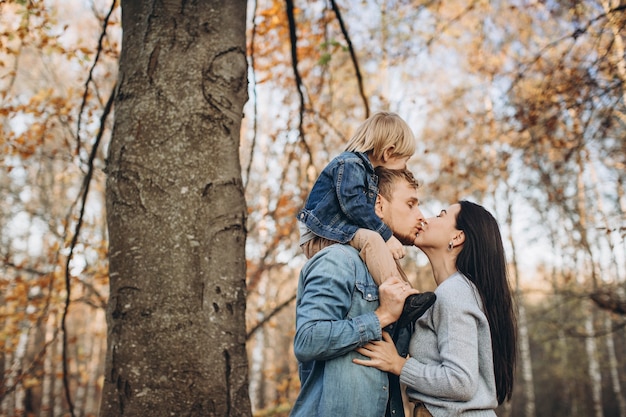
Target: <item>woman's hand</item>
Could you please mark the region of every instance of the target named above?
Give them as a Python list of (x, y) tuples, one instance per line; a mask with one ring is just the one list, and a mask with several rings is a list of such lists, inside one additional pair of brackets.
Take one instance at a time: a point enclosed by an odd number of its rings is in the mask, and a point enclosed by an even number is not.
[(380, 370), (392, 373), (396, 375), (400, 375), (402, 369), (407, 359), (398, 354), (394, 343), (389, 333), (383, 332), (383, 341), (373, 341), (360, 348), (355, 349), (357, 352), (369, 358), (370, 359), (353, 359), (353, 363), (370, 367), (374, 367)]

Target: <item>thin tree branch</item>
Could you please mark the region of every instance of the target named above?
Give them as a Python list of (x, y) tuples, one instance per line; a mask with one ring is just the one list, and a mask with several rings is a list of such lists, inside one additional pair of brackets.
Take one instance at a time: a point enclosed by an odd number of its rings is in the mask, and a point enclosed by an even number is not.
[(255, 59), (254, 55), (255, 51), (255, 43), (257, 30), (256, 17), (258, 4), (255, 0), (252, 15), (252, 25), (250, 45), (250, 57), (249, 55), (250, 62), (252, 82), (253, 87), (252, 91), (253, 97), (252, 96), (253, 104), (253, 133), (252, 142), (250, 146), (250, 150), (248, 164), (246, 170), (246, 175), (245, 179), (244, 190), (246, 189), (250, 179), (251, 168), (253, 161), (254, 151), (256, 146), (257, 130), (258, 109), (256, 73), (255, 70)]
[(40, 276), (44, 276), (52, 273), (54, 271), (43, 271), (30, 267), (26, 267), (19, 265), (18, 265), (11, 261), (5, 258), (2, 262), (6, 267), (15, 269), (21, 271), (22, 271), (35, 275)]
[(24, 379), (29, 376), (35, 374), (35, 367), (40, 365), (44, 358), (47, 352), (47, 348), (54, 342), (56, 341), (58, 333), (58, 328), (55, 328), (54, 331), (53, 336), (50, 341), (44, 343), (42, 348), (37, 354), (26, 368), (18, 375), (16, 377), (12, 385), (8, 386), (4, 385), (5, 384), (0, 385), (0, 402), (9, 394), (17, 389), (17, 387), (23, 383)]
[(297, 66), (298, 62), (297, 51), (297, 43), (296, 28), (294, 12), (294, 5), (293, 0), (286, 0), (288, 22), (289, 24), (289, 31), (291, 46), (292, 67), (294, 72), (294, 77), (296, 82), (296, 86), (299, 96), (300, 101), (299, 112), (299, 124), (298, 128), (302, 144), (312, 160), (312, 152), (305, 138), (303, 123), (304, 123), (305, 102), (302, 79)]
[(604, 288), (606, 289), (599, 289), (590, 294), (590, 297), (597, 306), (602, 309), (619, 315), (626, 316), (626, 299), (619, 296), (619, 293), (615, 292), (610, 289)]
[(246, 336), (246, 340), (249, 340), (252, 335), (260, 328), (283, 309), (296, 299), (296, 294), (294, 294), (283, 302), (277, 306), (268, 314), (261, 320), (250, 329)]
[(71, 416), (75, 417), (74, 406), (70, 395), (68, 361), (67, 353), (68, 341), (66, 322), (71, 300), (71, 288), (70, 265), (83, 222), (87, 198), (94, 169), (94, 162), (97, 154), (98, 148), (105, 130), (106, 120), (111, 111), (114, 101), (116, 85), (114, 85), (100, 120), (100, 127), (93, 146), (88, 163), (88, 169), (83, 182), (80, 212), (70, 246), (65, 267), (65, 274), (66, 296), (64, 309), (62, 317), (61, 328), (63, 332), (63, 348), (62, 352), (63, 362), (63, 378), (65, 394)]
[(600, 20), (606, 18), (609, 14), (621, 12), (626, 10), (626, 5), (611, 9), (606, 13), (599, 14), (594, 18), (587, 21), (586, 25), (576, 28), (571, 32), (547, 44), (539, 50), (533, 59), (523, 65), (509, 87), (509, 91), (523, 78), (526, 71), (540, 59), (546, 51), (554, 47), (567, 39), (573, 39), (575, 43), (579, 37), (587, 33), (591, 26)]
[(103, 48), (102, 44), (107, 32), (108, 23), (111, 16), (116, 7), (116, 0), (111, 1), (111, 7), (103, 22), (102, 31), (98, 43), (97, 52), (87, 78), (85, 82), (85, 86), (81, 104), (79, 108), (78, 115), (76, 137), (77, 140), (76, 155), (79, 155), (81, 145), (80, 132), (82, 121), (82, 115), (87, 101), (87, 97), (89, 89), (89, 85), (92, 81), (93, 72), (97, 64)]
[(346, 28), (344, 23), (342, 17), (340, 10), (335, 1), (336, 0), (331, 0), (332, 8), (336, 16), (341, 29), (341, 31), (348, 46), (348, 48), (355, 71), (358, 83), (359, 88), (359, 92), (363, 101), (365, 108), (365, 118), (369, 118), (370, 111), (367, 97), (364, 91), (363, 80), (358, 62), (355, 51), (352, 44), (351, 39)]

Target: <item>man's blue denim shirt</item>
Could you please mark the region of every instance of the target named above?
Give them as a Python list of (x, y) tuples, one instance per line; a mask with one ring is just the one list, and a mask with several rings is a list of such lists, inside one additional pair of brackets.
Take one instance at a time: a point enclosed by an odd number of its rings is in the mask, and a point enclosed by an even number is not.
[(297, 219), (306, 225), (315, 235), (345, 244), (352, 239), (358, 228), (364, 228), (378, 232), (386, 242), (392, 235), (392, 231), (376, 214), (374, 210), (376, 200), (378, 193), (378, 178), (370, 161), (365, 153), (357, 152), (343, 152), (332, 160), (323, 170), (316, 181), (308, 197), (304, 207), (297, 215)]
[[(378, 288), (356, 250), (348, 245), (335, 244), (323, 249), (307, 262), (300, 273), (296, 309), (296, 332), (294, 342), (294, 351), (299, 363), (301, 390), (291, 412), (290, 417), (382, 417), (386, 415), (404, 417), (398, 379), (393, 378), (390, 402), (390, 378), (386, 372), (352, 363), (352, 358), (365, 358), (353, 350), (372, 340), (379, 340), (383, 337), (380, 323), (374, 312), (379, 305)], [(391, 407), (387, 411), (388, 400)]]

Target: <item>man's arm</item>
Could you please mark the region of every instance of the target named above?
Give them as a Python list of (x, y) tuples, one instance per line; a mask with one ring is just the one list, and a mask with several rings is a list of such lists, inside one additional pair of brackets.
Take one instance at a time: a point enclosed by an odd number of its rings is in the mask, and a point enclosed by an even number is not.
[[(301, 272), (296, 310), (296, 333), (294, 343), (295, 356), (302, 362), (313, 360), (327, 360), (344, 354), (364, 345), (369, 341), (382, 339), (382, 328), (396, 321), (401, 313), (406, 297), (417, 292), (398, 278), (388, 278), (379, 288), (368, 275), (366, 266), (352, 247), (337, 244), (307, 263)], [(359, 305), (352, 308), (353, 298)], [(355, 315), (348, 317), (351, 308)]]
[[(366, 279), (366, 269), (355, 250), (349, 247), (338, 244), (308, 262), (301, 272), (298, 293), (298, 300), (296, 308), (296, 332), (294, 342), (295, 356), (302, 362), (313, 360), (326, 360), (342, 355), (359, 347), (371, 340), (378, 340), (382, 338), (381, 324), (374, 312), (378, 306), (378, 289), (371, 279)], [(363, 306), (362, 313), (353, 317), (348, 317), (355, 291)], [(369, 286), (356, 289), (357, 276), (360, 282), (370, 282)]]

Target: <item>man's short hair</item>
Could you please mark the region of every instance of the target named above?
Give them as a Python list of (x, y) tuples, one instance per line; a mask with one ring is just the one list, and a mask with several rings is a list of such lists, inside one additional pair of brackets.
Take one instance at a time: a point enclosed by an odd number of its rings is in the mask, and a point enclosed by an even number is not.
[(378, 182), (379, 194), (387, 200), (391, 201), (393, 193), (393, 189), (396, 182), (404, 180), (411, 186), (416, 189), (419, 189), (419, 184), (410, 170), (406, 169), (390, 169), (380, 166), (374, 169), (378, 177)]

